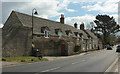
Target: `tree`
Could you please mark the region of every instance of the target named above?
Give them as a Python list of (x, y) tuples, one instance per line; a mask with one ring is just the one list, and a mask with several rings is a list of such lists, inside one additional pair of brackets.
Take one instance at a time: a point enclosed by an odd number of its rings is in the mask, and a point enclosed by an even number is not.
[(94, 20), (95, 24), (96, 24), (95, 31), (101, 32), (103, 35), (103, 44), (106, 44), (104, 45), (109, 44), (110, 44), (110, 35), (117, 33), (119, 30), (119, 25), (116, 23), (114, 18), (109, 16), (110, 15), (97, 15), (96, 18), (96, 20)]
[(88, 30), (90, 30), (94, 27), (94, 23), (93, 22), (89, 22), (91, 23), (87, 24), (87, 26), (86, 26)]

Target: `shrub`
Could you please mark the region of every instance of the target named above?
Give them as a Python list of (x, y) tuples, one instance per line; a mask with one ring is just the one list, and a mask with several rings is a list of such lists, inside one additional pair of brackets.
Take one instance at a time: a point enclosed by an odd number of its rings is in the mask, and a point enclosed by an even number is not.
[(81, 45), (80, 44), (76, 44), (75, 47), (75, 52), (77, 52), (81, 51)]

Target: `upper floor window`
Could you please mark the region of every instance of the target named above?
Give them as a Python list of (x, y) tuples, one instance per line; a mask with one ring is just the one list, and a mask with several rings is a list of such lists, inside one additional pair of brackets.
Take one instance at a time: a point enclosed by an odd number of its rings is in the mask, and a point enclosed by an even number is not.
[(83, 38), (84, 38), (82, 33), (78, 35), (80, 36), (80, 37), (83, 42)]
[(68, 36), (72, 37), (72, 33), (69, 33)]
[(59, 28), (57, 29), (55, 29), (55, 33), (59, 36), (62, 36), (63, 34), (61, 29)]
[(80, 38), (80, 36), (81, 35), (77, 34), (77, 37)]
[(65, 31), (68, 36), (72, 37), (72, 31), (71, 30), (67, 30)]
[(45, 37), (45, 38), (49, 38), (50, 36), (50, 32), (46, 30), (44, 31)]
[(62, 32), (58, 32), (58, 36), (62, 36)]
[(80, 40), (80, 36), (81, 35), (77, 34), (77, 40)]

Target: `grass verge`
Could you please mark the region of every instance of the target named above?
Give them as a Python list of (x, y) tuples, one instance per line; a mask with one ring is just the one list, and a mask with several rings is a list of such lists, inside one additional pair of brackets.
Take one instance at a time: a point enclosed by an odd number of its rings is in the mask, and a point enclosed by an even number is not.
[(49, 59), (44, 58), (40, 59), (37, 57), (26, 56), (22, 56), (20, 57), (2, 57), (1, 60), (4, 59), (5, 61), (3, 62), (23, 62), (21, 61), (26, 62), (32, 62), (43, 61), (47, 61)]

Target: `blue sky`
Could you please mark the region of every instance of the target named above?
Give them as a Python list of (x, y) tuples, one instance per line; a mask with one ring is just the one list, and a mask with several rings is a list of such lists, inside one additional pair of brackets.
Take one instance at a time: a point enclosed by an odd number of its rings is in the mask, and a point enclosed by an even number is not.
[(95, 16), (99, 14), (106, 14), (114, 17), (117, 23), (118, 21), (118, 0), (100, 0), (102, 1), (94, 0), (90, 0), (92, 1), (86, 0), (25, 0), (27, 1), (21, 0), (2, 0), (2, 15), (3, 15), (1, 27), (2, 27), (2, 23), (3, 25), (11, 12), (13, 10), (20, 12), (27, 13), (25, 14), (30, 14), (31, 16), (31, 12), (33, 8), (36, 8), (39, 14), (38, 17), (40, 17), (56, 21), (59, 21), (60, 15), (63, 14), (64, 14), (65, 18), (65, 23), (71, 25), (72, 27), (75, 22), (79, 23), (78, 24), (78, 28), (79, 26), (83, 21), (85, 24), (85, 28), (87, 28), (87, 29), (91, 27), (90, 22), (94, 22), (92, 21), (95, 20)]

